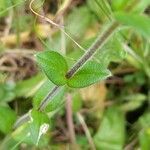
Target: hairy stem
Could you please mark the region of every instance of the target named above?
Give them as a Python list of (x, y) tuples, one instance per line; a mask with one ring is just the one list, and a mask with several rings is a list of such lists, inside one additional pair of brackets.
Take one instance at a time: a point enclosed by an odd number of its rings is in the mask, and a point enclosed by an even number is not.
[(47, 95), (41, 103), (39, 107), (38, 108), (39, 111), (43, 111), (47, 105), (49, 101), (52, 97), (56, 95), (56, 94), (60, 89), (62, 87), (58, 86), (55, 86)]
[(70, 78), (75, 74), (78, 70), (79, 69), (89, 60), (90, 60), (91, 57), (96, 53), (98, 49), (102, 48), (102, 47), (111, 36), (119, 25), (117, 22), (113, 22), (115, 23), (112, 23), (108, 29), (100, 35), (92, 45), (85, 53), (77, 62), (78, 63), (75, 63), (73, 67), (67, 72), (66, 77), (67, 78), (69, 79)]

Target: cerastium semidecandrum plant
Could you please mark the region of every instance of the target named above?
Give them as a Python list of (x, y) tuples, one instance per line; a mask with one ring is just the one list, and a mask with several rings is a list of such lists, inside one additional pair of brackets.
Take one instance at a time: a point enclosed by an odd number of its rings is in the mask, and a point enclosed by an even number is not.
[[(99, 35), (91, 46), (75, 64), (69, 69), (66, 61), (64, 57), (58, 53), (54, 51), (46, 51), (39, 53), (36, 55), (37, 59), (37, 61), (47, 76), (55, 85), (53, 88), (41, 102), (38, 108), (36, 109), (40, 112), (43, 111), (51, 100), (61, 89), (64, 85), (67, 85), (72, 88), (79, 88), (88, 86), (101, 80), (103, 80), (110, 76), (111, 74), (109, 70), (95, 61), (92, 61), (92, 59), (97, 52), (101, 49), (115, 32), (119, 29), (120, 25), (114, 18), (113, 20), (108, 27)], [(65, 27), (59, 25), (55, 23), (49, 19), (35, 12), (32, 8), (32, 4), (34, 0), (32, 0), (30, 4), (30, 8), (34, 14), (42, 18), (49, 23), (57, 27), (64, 33), (81, 48), (82, 48), (77, 42), (73, 40), (71, 36), (68, 35), (65, 31)], [(22, 117), (16, 122), (15, 127), (17, 127), (27, 121), (32, 120), (31, 117), (30, 112)], [(132, 5), (135, 1), (133, 0), (133, 3), (129, 5), (126, 9), (127, 11), (131, 10), (134, 5)]]
[[(88, 62), (97, 51), (97, 50), (101, 48), (113, 34), (115, 32), (119, 25), (116, 21), (112, 22), (110, 26), (99, 36), (93, 44), (85, 53), (74, 65), (65, 75), (66, 79), (69, 80), (79, 69), (83, 67), (84, 64)], [(43, 111), (44, 109), (47, 105), (51, 99), (61, 88), (61, 86), (56, 85), (47, 95), (42, 101), (38, 109), (39, 111)], [(21, 118), (20, 117), (19, 123), (18, 121), (16, 125), (17, 127), (20, 123), (21, 121), (21, 124), (26, 121), (29, 120), (29, 117), (27, 113), (26, 115)], [(109, 71), (108, 74), (105, 75), (107, 76), (109, 75)], [(90, 84), (91, 86), (91, 83)]]
[[(100, 49), (111, 36), (117, 28), (120, 25), (116, 22), (113, 22), (110, 26), (105, 32), (100, 35), (93, 44), (85, 53), (74, 65), (66, 74), (65, 76), (68, 80), (69, 79), (82, 67), (83, 67), (84, 64), (89, 61), (96, 52), (99, 48)], [(42, 102), (39, 107), (38, 110), (43, 111), (51, 97), (55, 93), (60, 89), (60, 86), (55, 86), (49, 94), (48, 92), (48, 94)]]
[[(111, 22), (109, 27), (103, 31), (100, 35), (95, 41), (92, 45), (85, 53), (73, 66), (69, 71), (68, 69), (64, 76), (68, 80), (72, 78), (76, 72), (84, 66), (84, 64), (88, 62), (94, 55), (97, 51), (98, 50), (102, 47), (113, 34), (116, 30), (119, 25), (120, 24), (115, 21)], [(42, 101), (39, 107), (38, 108), (39, 111), (43, 111), (51, 99), (61, 88), (61, 86), (57, 85), (57, 82), (56, 85), (47, 95)], [(32, 0), (30, 4), (30, 9), (31, 9), (33, 13), (42, 18), (49, 23), (57, 27), (62, 31), (72, 40), (77, 44), (78, 47), (83, 49), (76, 41), (72, 39), (72, 37), (68, 35), (65, 31), (65, 28), (62, 26), (60, 26), (49, 19), (35, 12), (32, 8), (32, 4), (34, 0)], [(21, 124), (26, 121), (30, 119), (29, 118), (28, 113), (18, 120), (18, 121), (15, 126), (21, 125), (20, 124), (21, 121)], [(103, 76), (107, 76), (103, 78), (106, 78), (108, 76), (110, 76), (110, 72), (108, 71), (105, 72), (107, 73)], [(87, 86), (92, 84), (93, 83), (88, 83)], [(94, 67), (93, 64), (90, 64), (90, 66)], [(55, 58), (56, 59), (54, 55), (53, 62)], [(96, 67), (101, 67), (102, 66), (98, 66)], [(97, 69), (99, 68), (95, 68)], [(100, 80), (99, 78), (98, 80)], [(50, 57), (49, 58), (50, 60)], [(95, 84), (95, 81), (94, 82)]]

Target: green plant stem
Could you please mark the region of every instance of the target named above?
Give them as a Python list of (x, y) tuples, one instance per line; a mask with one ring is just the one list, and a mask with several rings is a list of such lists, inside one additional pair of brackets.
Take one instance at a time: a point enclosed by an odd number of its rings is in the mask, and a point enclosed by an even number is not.
[(56, 95), (56, 93), (60, 90), (61, 86), (55, 86), (47, 95), (41, 103), (39, 107), (38, 108), (39, 111), (43, 111), (47, 105), (49, 101), (50, 101), (52, 97)]
[(68, 79), (72, 77), (82, 66), (83, 68), (83, 66), (97, 51), (97, 50), (101, 49), (103, 45), (104, 45), (114, 32), (119, 25), (117, 22), (113, 22), (108, 29), (101, 34), (92, 45), (85, 53), (77, 62), (78, 63), (75, 63), (73, 67), (67, 72), (66, 77)]

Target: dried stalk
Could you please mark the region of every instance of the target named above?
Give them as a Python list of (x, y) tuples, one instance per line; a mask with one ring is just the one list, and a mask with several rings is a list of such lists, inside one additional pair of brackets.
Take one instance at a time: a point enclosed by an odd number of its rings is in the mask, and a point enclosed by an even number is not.
[(67, 125), (68, 127), (70, 140), (73, 146), (77, 145), (76, 144), (76, 140), (74, 127), (73, 120), (73, 116), (72, 112), (73, 114), (72, 109), (72, 99), (71, 94), (67, 94), (66, 103), (66, 113)]

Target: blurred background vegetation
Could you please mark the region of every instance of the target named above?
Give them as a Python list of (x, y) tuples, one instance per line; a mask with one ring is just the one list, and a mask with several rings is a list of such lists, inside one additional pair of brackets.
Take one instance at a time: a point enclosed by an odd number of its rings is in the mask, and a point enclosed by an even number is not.
[[(54, 86), (46, 77), (38, 66), (34, 56), (37, 52), (45, 50), (55, 50), (62, 54), (67, 60), (70, 66), (80, 58), (84, 51), (77, 46), (73, 41), (56, 27), (49, 24), (46, 20), (39, 17), (32, 13), (29, 7), (30, 0), (0, 0), (0, 149), (5, 150), (25, 150), (29, 149), (56, 150), (80, 149), (85, 150), (91, 149), (94, 150), (150, 150), (150, 17), (150, 4), (149, 0), (35, 0), (32, 6), (35, 11), (61, 25), (65, 25), (65, 31), (78, 43), (85, 49), (89, 47), (100, 33), (107, 28), (107, 25), (115, 18), (123, 24), (116, 34), (108, 42), (94, 58), (98, 59), (101, 63), (107, 66), (111, 71), (113, 75), (105, 81), (82, 89), (74, 89), (66, 88), (61, 91), (46, 108), (49, 117), (49, 121), (50, 128), (47, 133), (40, 138), (35, 140), (34, 136), (30, 138), (26, 138), (26, 131), (24, 126), (18, 127), (15, 131), (13, 128), (14, 124), (18, 118), (28, 112), (32, 107), (36, 108), (47, 93)], [(123, 11), (130, 7), (133, 8), (131, 12)], [(34, 114), (40, 118), (44, 117), (40, 114)], [(36, 124), (43, 122), (38, 120)]]

